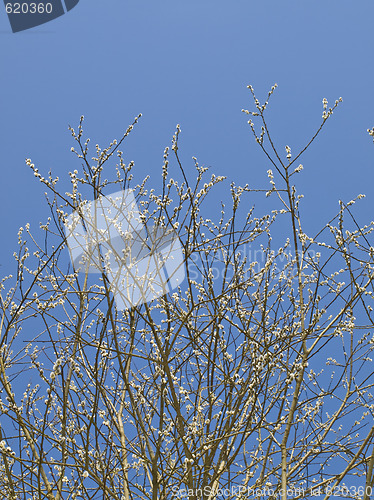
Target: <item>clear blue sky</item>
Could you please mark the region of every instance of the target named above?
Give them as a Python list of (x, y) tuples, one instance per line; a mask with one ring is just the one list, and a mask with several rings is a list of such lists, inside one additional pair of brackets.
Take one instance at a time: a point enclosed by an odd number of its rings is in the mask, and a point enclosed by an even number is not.
[(344, 101), (308, 155), (303, 158), (304, 172), (298, 176), (299, 188), (305, 195), (303, 207), (307, 231), (313, 232), (337, 211), (339, 198), (348, 201), (362, 191), (367, 195), (359, 211), (363, 222), (371, 221), (374, 210), (374, 146), (366, 130), (374, 125), (374, 100), (373, 37), (374, 3), (368, 0), (357, 2), (342, 0), (271, 0), (184, 0), (80, 0), (79, 4), (67, 14), (45, 25), (13, 35), (4, 9), (0, 10), (1, 81), (0, 104), (1, 184), (1, 261), (4, 269), (10, 269), (11, 254), (16, 249), (17, 229), (29, 221), (33, 227), (48, 216), (42, 188), (24, 164), (25, 157), (30, 157), (42, 173), (50, 168), (60, 177), (79, 166), (70, 150), (72, 143), (67, 127), (69, 123), (75, 127), (81, 114), (85, 115), (85, 133), (102, 146), (114, 138), (118, 138), (140, 111), (143, 117), (127, 142), (125, 159), (135, 161), (137, 181), (150, 172), (152, 186), (158, 187), (164, 147), (169, 144), (177, 123), (182, 127), (181, 154), (186, 170), (193, 175), (192, 155), (197, 156), (200, 163), (211, 165), (215, 174), (228, 176), (229, 181), (260, 187), (267, 183), (266, 171), (269, 166), (253, 141), (246, 117), (240, 109), (253, 106), (246, 85), (251, 82), (261, 100), (275, 81), (279, 86), (269, 109), (269, 120), (275, 140), (282, 150), (287, 143), (295, 150), (307, 141), (321, 120), (323, 96), (331, 102), (342, 96)]

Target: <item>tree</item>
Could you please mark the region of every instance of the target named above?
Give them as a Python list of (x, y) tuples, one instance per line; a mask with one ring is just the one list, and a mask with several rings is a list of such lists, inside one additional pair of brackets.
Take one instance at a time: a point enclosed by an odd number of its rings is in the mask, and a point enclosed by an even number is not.
[[(374, 247), (370, 242), (374, 223), (360, 227), (353, 213), (354, 200), (340, 204), (339, 213), (312, 238), (304, 232), (294, 178), (303, 168), (298, 159), (316, 138), (341, 100), (329, 108), (324, 98), (322, 124), (307, 145), (294, 156), (287, 145), (285, 158), (274, 146), (265, 117), (268, 102), (277, 85), (273, 86), (262, 106), (249, 85), (257, 111), (244, 111), (260, 121), (260, 133), (251, 118), (249, 122), (253, 135), (269, 161), (269, 190), (230, 185), (231, 207), (223, 206), (216, 221), (204, 217), (204, 201), (225, 178), (212, 175), (194, 158), (196, 177), (192, 184), (178, 157), (179, 125), (164, 155), (161, 195), (147, 188), (147, 180), (133, 188), (143, 221), (178, 232), (186, 265), (186, 280), (172, 292), (122, 311), (116, 307), (103, 259), (102, 273), (94, 276), (73, 269), (68, 258), (65, 229), (69, 214), (81, 210), (85, 200), (131, 186), (133, 163), (125, 164), (120, 147), (139, 119), (140, 114), (122, 137), (89, 159), (89, 139), (83, 140), (83, 116), (77, 132), (70, 128), (82, 170), (70, 172), (71, 193), (63, 193), (51, 172), (45, 179), (29, 158), (25, 161), (45, 187), (51, 216), (40, 226), (45, 239), (33, 235), (28, 224), (19, 231), (16, 274), (2, 279), (0, 382), (1, 387), (0, 470), (1, 491), (8, 499), (165, 499), (186, 497), (190, 500), (308, 497), (319, 495), (369, 499), (373, 485), (374, 441), (371, 353), (373, 346), (373, 309)], [(242, 198), (255, 190), (276, 198), (280, 207), (261, 217), (243, 209)], [(281, 245), (275, 244), (272, 235), (278, 226), (287, 235)], [(171, 156), (180, 173), (181, 181), (169, 177)], [(258, 248), (254, 255), (247, 252), (251, 245)], [(110, 164), (117, 155), (115, 174)]]

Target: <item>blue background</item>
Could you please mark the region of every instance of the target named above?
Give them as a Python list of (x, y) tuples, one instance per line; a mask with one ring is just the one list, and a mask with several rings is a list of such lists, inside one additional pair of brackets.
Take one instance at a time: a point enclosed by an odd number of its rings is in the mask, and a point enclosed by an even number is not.
[[(373, 36), (374, 4), (372, 0), (349, 1), (345, 0), (230, 0), (81, 0), (76, 7), (56, 20), (30, 30), (13, 34), (4, 8), (0, 13), (0, 145), (1, 149), (0, 252), (1, 274), (16, 273), (12, 254), (17, 248), (17, 229), (30, 221), (32, 233), (49, 215), (43, 188), (25, 164), (25, 158), (30, 157), (44, 176), (50, 168), (68, 190), (67, 173), (79, 167), (79, 162), (70, 149), (74, 144), (67, 127), (69, 123), (77, 130), (80, 114), (85, 116), (84, 129), (93, 146), (98, 142), (102, 148), (115, 138), (119, 138), (138, 113), (144, 114), (123, 147), (126, 162), (135, 161), (135, 182), (141, 182), (145, 175), (151, 174), (150, 187), (159, 187), (164, 148), (169, 145), (177, 123), (181, 124), (180, 154), (188, 178), (193, 181), (195, 173), (192, 155), (202, 164), (210, 165), (215, 175), (225, 175), (231, 181), (256, 188), (268, 187), (267, 169), (271, 167), (254, 140), (242, 108), (254, 109), (252, 98), (246, 86), (252, 83), (260, 100), (264, 100), (275, 81), (279, 86), (270, 102), (267, 114), (272, 135), (282, 154), (286, 143), (296, 152), (307, 143), (321, 122), (323, 97), (332, 103), (341, 96), (344, 100), (311, 148), (301, 159), (305, 170), (296, 177), (298, 190), (306, 196), (302, 204), (304, 231), (312, 235), (339, 211), (338, 199), (348, 201), (360, 193), (368, 195), (355, 210), (362, 224), (371, 222), (374, 210), (373, 169), (374, 145), (366, 130), (374, 126), (374, 101)], [(274, 208), (274, 199), (249, 195), (249, 204), (256, 203), (257, 216)], [(214, 197), (205, 209), (212, 212), (218, 199)], [(229, 195), (218, 188), (221, 197)]]
[[(5, 11), (0, 12), (1, 78), (0, 108), (1, 166), (1, 248), (2, 272), (14, 270), (11, 254), (16, 249), (17, 229), (28, 221), (34, 229), (49, 216), (43, 188), (25, 165), (25, 158), (30, 157), (44, 176), (50, 168), (62, 179), (80, 164), (69, 148), (74, 145), (67, 124), (76, 128), (81, 114), (85, 115), (85, 136), (91, 137), (91, 145), (105, 146), (114, 138), (118, 139), (139, 112), (144, 114), (123, 148), (126, 161), (135, 160), (135, 181), (141, 181), (145, 175), (151, 174), (150, 187), (159, 187), (163, 150), (170, 142), (177, 123), (181, 124), (180, 154), (189, 179), (195, 178), (192, 155), (202, 164), (210, 165), (215, 175), (226, 175), (229, 181), (254, 187), (268, 187), (266, 171), (270, 166), (254, 141), (242, 108), (254, 109), (247, 83), (254, 86), (260, 100), (265, 98), (272, 84), (277, 82), (279, 86), (269, 105), (268, 118), (273, 137), (283, 154), (286, 143), (295, 152), (307, 142), (321, 121), (323, 96), (332, 103), (341, 96), (344, 100), (311, 149), (302, 159), (305, 171), (297, 176), (298, 191), (304, 193), (303, 210), (305, 231), (312, 234), (338, 211), (338, 199), (348, 201), (362, 191), (367, 197), (358, 208), (361, 223), (371, 222), (373, 211), (373, 168), (374, 146), (366, 130), (374, 125), (373, 19), (374, 7), (373, 1), (317, 0), (310, 1), (194, 0), (183, 1), (125, 0), (81, 0), (74, 9), (52, 22), (24, 32), (12, 34)], [(263, 201), (253, 198), (260, 213), (273, 209), (272, 198)]]

